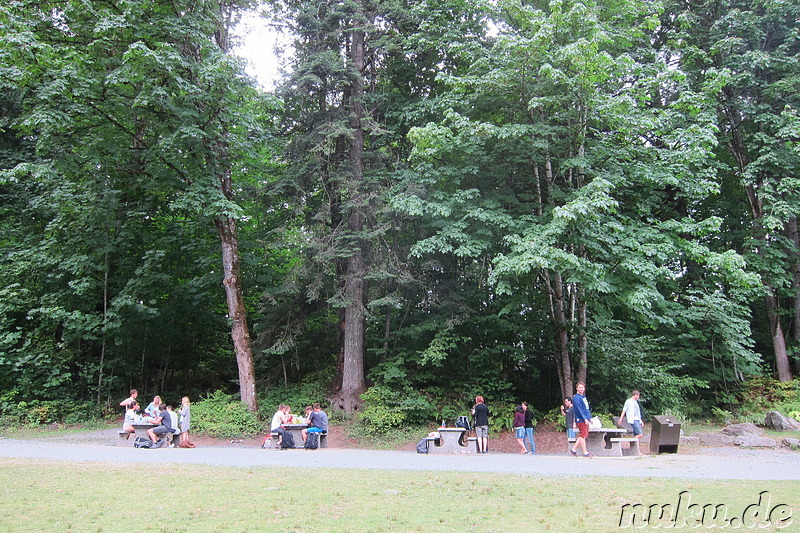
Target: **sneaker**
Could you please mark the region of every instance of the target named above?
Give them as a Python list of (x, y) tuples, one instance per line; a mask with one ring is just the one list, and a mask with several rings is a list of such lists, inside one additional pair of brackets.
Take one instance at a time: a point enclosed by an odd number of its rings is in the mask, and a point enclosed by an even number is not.
[(585, 453), (587, 454), (583, 454), (583, 457), (594, 457), (594, 454), (590, 453)]
[(572, 456), (577, 456), (577, 454), (575, 450), (570, 449), (570, 452)]

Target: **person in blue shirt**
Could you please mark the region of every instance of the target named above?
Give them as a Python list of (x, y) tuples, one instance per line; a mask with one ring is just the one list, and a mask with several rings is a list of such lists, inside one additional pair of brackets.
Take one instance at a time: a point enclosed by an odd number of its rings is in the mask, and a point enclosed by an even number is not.
[(302, 430), (301, 435), (304, 443), (307, 439), (308, 433), (327, 433), (328, 429), (328, 416), (321, 408), (320, 403), (313, 403), (313, 411), (310, 415), (308, 421), (310, 427)]
[(586, 444), (586, 438), (588, 437), (589, 423), (592, 416), (589, 406), (589, 403), (585, 396), (585, 392), (586, 388), (584, 382), (579, 382), (576, 386), (576, 393), (573, 397), (573, 406), (575, 422), (578, 429), (578, 435), (575, 443), (570, 451), (572, 455), (577, 456), (577, 447), (580, 447), (584, 457), (589, 457), (591, 454), (587, 451)]

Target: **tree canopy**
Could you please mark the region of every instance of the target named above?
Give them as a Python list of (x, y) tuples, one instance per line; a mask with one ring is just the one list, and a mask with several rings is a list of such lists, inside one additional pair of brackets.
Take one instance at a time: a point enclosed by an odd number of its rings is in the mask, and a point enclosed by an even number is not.
[[(424, 0), (216, 2), (14, 1), (0, 6), (0, 243), (0, 402), (64, 400), (112, 404), (130, 388), (150, 393), (199, 394), (236, 390), (251, 410), (273, 389), (313, 381), (328, 390), (325, 402), (349, 415), (376, 401), (410, 417), (462, 408), (478, 393), (499, 404), (528, 400), (537, 410), (549, 410), (580, 381), (588, 382), (599, 405), (614, 410), (631, 389), (640, 389), (653, 411), (716, 403), (747, 376), (772, 374), (787, 382), (797, 373), (800, 324), (799, 144), (798, 6), (778, 1), (697, 3), (602, 0)], [(232, 51), (236, 21), (249, 8), (293, 36), (291, 57), (273, 91), (258, 89)]]

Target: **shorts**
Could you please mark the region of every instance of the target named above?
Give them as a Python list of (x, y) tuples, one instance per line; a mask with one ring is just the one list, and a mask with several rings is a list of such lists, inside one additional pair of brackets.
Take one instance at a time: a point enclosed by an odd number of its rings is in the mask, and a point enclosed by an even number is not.
[(579, 437), (584, 438), (588, 438), (589, 426), (588, 420), (583, 422), (578, 422), (577, 424)]
[(475, 429), (477, 438), (488, 438), (488, 426), (476, 426)]
[(514, 428), (515, 434), (515, 438), (522, 439), (526, 438), (526, 432), (524, 427), (516, 427), (518, 428)]
[(641, 435), (642, 433), (642, 425), (641, 421), (637, 420), (631, 424), (633, 431), (634, 436)]
[(309, 433), (323, 433), (325, 430), (322, 429), (314, 426), (307, 428), (306, 432)]
[(157, 435), (163, 435), (168, 433), (172, 433), (171, 429), (163, 425), (160, 425), (153, 429), (153, 432)]

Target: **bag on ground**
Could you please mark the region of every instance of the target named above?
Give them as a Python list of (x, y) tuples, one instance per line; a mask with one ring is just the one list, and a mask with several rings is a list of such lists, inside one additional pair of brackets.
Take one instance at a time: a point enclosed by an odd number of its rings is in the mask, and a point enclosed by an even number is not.
[(309, 449), (317, 449), (319, 446), (319, 437), (320, 439), (319, 433), (309, 432), (305, 441), (304, 448)]
[(428, 452), (428, 443), (427, 438), (422, 438), (416, 445), (416, 449), (417, 453), (423, 453), (427, 454)]
[(153, 443), (150, 439), (141, 437), (136, 437), (133, 444), (134, 448), (141, 448), (148, 449), (153, 448)]
[(292, 434), (286, 430), (282, 435), (282, 439), (280, 447), (281, 449), (294, 448), (295, 446), (294, 440)]

